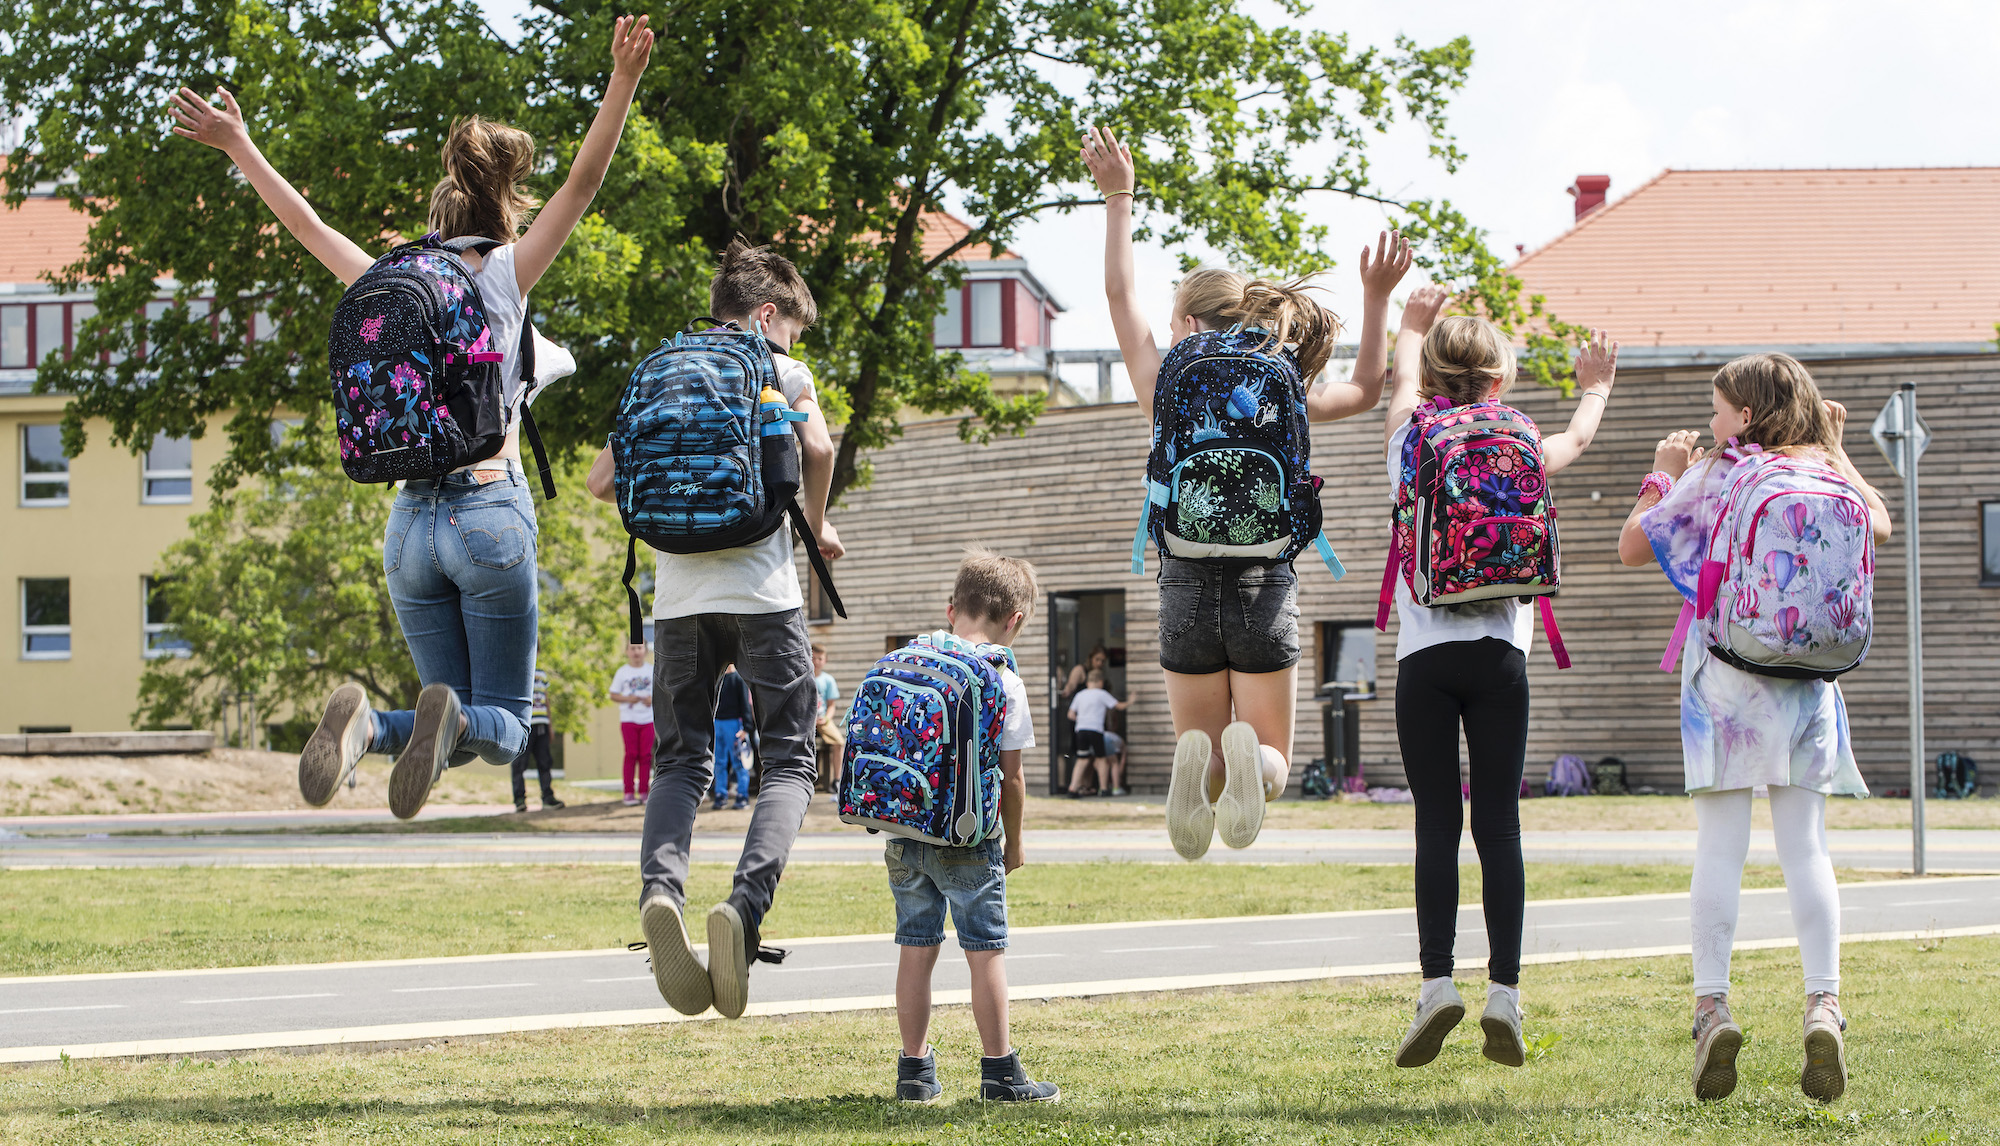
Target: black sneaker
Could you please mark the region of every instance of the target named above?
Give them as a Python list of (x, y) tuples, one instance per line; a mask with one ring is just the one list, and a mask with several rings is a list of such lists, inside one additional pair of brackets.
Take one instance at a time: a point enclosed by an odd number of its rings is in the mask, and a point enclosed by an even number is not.
[(1017, 1051), (1001, 1057), (981, 1057), (981, 1096), (984, 1100), (1002, 1102), (1054, 1102), (1060, 1099), (1060, 1089), (1056, 1084), (1031, 1080), (1021, 1065)]
[(899, 1054), (898, 1059), (896, 1096), (899, 1100), (908, 1103), (933, 1103), (942, 1095), (942, 1086), (937, 1080), (934, 1048), (927, 1048), (927, 1053), (921, 1057), (913, 1057)]
[(541, 810), (547, 810), (561, 809), (566, 806), (565, 802), (551, 795), (543, 798), (541, 802)]
[(528, 812), (528, 806), (524, 799), (515, 803), (515, 811), (519, 814), (524, 814)]
[(713, 798), (712, 806), (712, 810), (718, 811), (723, 810), (725, 803), (725, 798), (721, 796), (717, 796)]
[(747, 808), (749, 803), (748, 799), (744, 797), (737, 797), (731, 805), (733, 810), (742, 810)]

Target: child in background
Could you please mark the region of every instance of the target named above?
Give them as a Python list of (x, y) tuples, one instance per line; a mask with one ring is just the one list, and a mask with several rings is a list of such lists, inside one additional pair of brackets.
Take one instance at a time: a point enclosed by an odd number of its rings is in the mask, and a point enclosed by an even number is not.
[(827, 655), (823, 646), (816, 643), (812, 647), (815, 687), (819, 702), (815, 724), (817, 769), (816, 786), (818, 790), (831, 792), (836, 782), (835, 769), (844, 747), (844, 732), (833, 706), (841, 697), (837, 679), (825, 668)]
[(748, 742), (747, 728), (753, 709), (749, 690), (734, 664), (726, 665), (717, 689), (713, 742), (714, 783), (712, 810), (722, 810), (733, 783), (735, 790), (734, 809), (744, 809), (748, 802), (748, 778), (744, 757)]
[(1104, 670), (1093, 668), (1086, 674), (1085, 685), (1072, 699), (1068, 713), (1075, 726), (1075, 748), (1076, 762), (1068, 792), (1071, 797), (1083, 796), (1082, 783), (1088, 769), (1095, 769), (1098, 795), (1107, 796), (1114, 794), (1109, 765), (1111, 754), (1106, 741), (1105, 722), (1108, 712), (1127, 709), (1131, 700), (1120, 701), (1106, 689), (1107, 677)]
[[(1801, 950), (1805, 991), (1803, 1092), (1823, 1102), (1839, 1097), (1846, 1084), (1842, 1017), (1838, 1001), (1840, 908), (1824, 825), (1826, 795), (1867, 795), (1852, 752), (1840, 685), (1820, 679), (1785, 679), (1748, 672), (1723, 662), (1696, 640), (1683, 646), (1681, 721), (1686, 790), (1693, 799), (1699, 826), (1691, 892), (1696, 1096), (1707, 1100), (1729, 1095), (1736, 1083), (1735, 1057), (1744, 1039), (1728, 1008), (1730, 960), (1752, 821), (1752, 788), (1768, 784), (1773, 831)], [(1694, 431), (1675, 432), (1658, 443), (1654, 463), (1619, 537), (1619, 559), (1632, 568), (1656, 562), (1687, 601), (1695, 601), (1704, 560), (1738, 470), (1790, 455), (1831, 468), (1865, 496), (1869, 527), (1877, 544), (1889, 540), (1892, 525), (1886, 506), (1844, 453), (1845, 408), (1823, 398), (1803, 364), (1784, 354), (1757, 354), (1731, 361), (1714, 375), (1711, 429), (1716, 445), (1704, 456)]]
[[(1160, 553), (1160, 660), (1178, 742), (1165, 812), (1170, 839), (1184, 859), (1203, 856), (1216, 834), (1230, 847), (1248, 847), (1261, 828), (1266, 801), (1285, 791), (1294, 733), (1299, 650), (1296, 576), (1290, 559), (1182, 559)], [(1384, 233), (1373, 258), (1363, 249), (1364, 320), (1351, 381), (1321, 376), (1341, 329), (1338, 319), (1312, 298), (1304, 280), (1282, 285), (1215, 268), (1192, 271), (1177, 286), (1168, 338), (1174, 346), (1198, 332), (1259, 327), (1279, 343), (1270, 356), (1296, 362), (1300, 393), (1271, 396), (1256, 417), (1296, 418), (1295, 404), (1308, 422), (1328, 422), (1364, 413), (1378, 404), (1387, 362), (1386, 327), (1389, 293), (1411, 265), (1408, 243)], [(1162, 378), (1159, 344), (1139, 306), (1131, 240), (1135, 169), (1130, 151), (1106, 128), (1087, 131), (1081, 156), (1105, 198), (1107, 223), (1105, 256), (1106, 292), (1116, 337), (1138, 401), (1156, 425), (1174, 394), (1173, 378)]]
[(622, 773), (625, 806), (633, 806), (647, 800), (654, 763), (655, 729), (652, 701), (652, 671), (646, 660), (648, 650), (645, 644), (629, 644), (626, 649), (627, 663), (617, 670), (609, 690), (609, 698), (619, 706), (620, 728), (624, 751)]
[(559, 809), (566, 805), (553, 793), (552, 780), (554, 769), (551, 740), (551, 715), (548, 696), (549, 678), (547, 672), (538, 668), (533, 672), (528, 746), (514, 762), (511, 769), (512, 792), (517, 813), (527, 812), (525, 774), (531, 760), (537, 769), (541, 792), (541, 805), (544, 810)]
[[(1525, 895), (1518, 803), (1524, 766), (1530, 706), (1526, 662), (1535, 614), (1513, 597), (1435, 608), (1417, 605), (1405, 577), (1395, 575), (1394, 600), (1399, 620), (1395, 698), (1398, 739), (1416, 815), (1415, 890), (1423, 981), (1416, 1016), (1395, 1055), (1397, 1066), (1414, 1067), (1430, 1063), (1466, 1011), (1452, 979), (1459, 892), (1459, 848), (1465, 817), (1458, 752), (1461, 723), (1469, 749), (1470, 829), (1480, 858), (1490, 980), (1482, 1021), (1485, 1057), (1511, 1067), (1525, 1064), (1525, 1046), (1520, 1031), (1519, 974)], [(1453, 406), (1500, 401), (1515, 380), (1516, 365), (1510, 341), (1490, 321), (1470, 316), (1436, 317), (1449, 298), (1441, 288), (1429, 285), (1414, 291), (1405, 306), (1396, 345), (1394, 387), (1385, 419), (1385, 450), (1391, 488), (1416, 479), (1405, 466), (1405, 449), (1419, 403), (1441, 396)], [(1572, 463), (1591, 444), (1613, 385), (1617, 347), (1597, 331), (1577, 361), (1578, 405), (1566, 431), (1541, 438), (1543, 470), (1551, 476)]]
[[(1026, 787), (1021, 765), (1022, 750), (1036, 745), (1027, 687), (1016, 671), (1001, 669), (1007, 704), (999, 742), (1002, 773), (1000, 818), (1005, 841), (990, 839), (972, 848), (951, 848), (911, 839), (891, 838), (884, 853), (897, 913), (896, 941), (900, 946), (896, 995), (902, 1049), (898, 1062), (897, 1097), (903, 1101), (928, 1103), (941, 1097), (934, 1051), (927, 1040), (931, 1014), (931, 980), (942, 942), (947, 906), (970, 971), (972, 1008), (982, 1047), (980, 1098), (1008, 1103), (1058, 1100), (1057, 1085), (1030, 1079), (1011, 1043), (1004, 952), (1007, 946), (1006, 875), (1023, 866), (1022, 817)], [(932, 642), (941, 646), (1007, 646), (1017, 636), (1037, 598), (1036, 573), (1031, 564), (974, 547), (962, 558), (945, 615), (950, 628), (933, 634)]]

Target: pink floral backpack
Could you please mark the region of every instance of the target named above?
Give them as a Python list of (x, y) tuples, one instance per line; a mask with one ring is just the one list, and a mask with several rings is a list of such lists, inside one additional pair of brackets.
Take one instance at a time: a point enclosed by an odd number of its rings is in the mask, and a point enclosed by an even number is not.
[(1441, 395), (1420, 404), (1412, 414), (1413, 429), (1405, 439), (1392, 526), (1392, 548), (1379, 596), (1377, 629), (1385, 631), (1399, 572), (1418, 605), (1435, 608), (1506, 597), (1536, 598), (1552, 654), (1560, 669), (1571, 665), (1555, 621), (1550, 597), (1559, 588), (1559, 546), (1538, 427), (1525, 413), (1500, 403), (1485, 402), (1454, 407)]

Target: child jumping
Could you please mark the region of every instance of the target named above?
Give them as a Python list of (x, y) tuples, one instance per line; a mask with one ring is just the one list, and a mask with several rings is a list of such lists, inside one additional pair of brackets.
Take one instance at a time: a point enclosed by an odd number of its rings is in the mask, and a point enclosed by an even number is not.
[(1105, 724), (1108, 712), (1127, 709), (1131, 699), (1120, 701), (1106, 689), (1108, 681), (1104, 669), (1092, 667), (1085, 676), (1085, 685), (1072, 699), (1067, 714), (1075, 727), (1075, 764), (1068, 792), (1071, 797), (1081, 797), (1084, 777), (1090, 769), (1096, 772), (1098, 795), (1111, 796), (1114, 791), (1110, 769), (1111, 753), (1107, 745)]
[[(617, 18), (611, 44), (613, 68), (601, 105), (560, 189), (521, 232), (537, 202), (521, 187), (541, 154), (526, 131), (474, 117), (454, 121), (443, 148), (444, 178), (429, 195), (429, 227), (445, 240), (477, 236), (502, 243), (485, 254), (461, 255), (479, 289), (507, 393), (510, 431), (496, 456), (442, 476), (404, 481), (389, 517), (382, 550), (388, 590), (423, 688), (414, 710), (371, 713), (365, 690), (351, 681), (335, 688), (300, 758), (300, 794), (313, 806), (324, 806), (366, 752), (396, 755), (389, 786), (390, 809), (400, 818), (416, 816), (443, 770), (479, 759), (509, 767), (527, 745), (537, 632), (536, 511), (520, 461), (517, 412), (528, 388), (520, 385), (519, 341), (530, 292), (554, 261), (601, 186), (655, 38), (646, 16)], [(329, 227), (255, 147), (234, 96), (219, 88), (220, 107), (183, 87), (171, 101), (176, 133), (224, 151), (292, 236), (342, 282), (351, 285), (377, 262), (363, 245)]]
[[(999, 813), (1005, 841), (990, 839), (972, 848), (949, 848), (914, 839), (892, 838), (886, 845), (885, 860), (896, 907), (896, 941), (900, 946), (896, 993), (898, 1025), (902, 1041), (897, 1073), (897, 1095), (902, 1101), (928, 1103), (941, 1097), (934, 1051), (927, 1040), (931, 1014), (931, 981), (941, 945), (947, 907), (970, 970), (972, 1008), (982, 1047), (980, 1095), (984, 1100), (1011, 1102), (1054, 1101), (1061, 1095), (1056, 1084), (1030, 1079), (1011, 1042), (1004, 954), (1007, 945), (1006, 876), (1023, 865), (1022, 820), (1026, 786), (1021, 764), (1022, 750), (1036, 746), (1026, 685), (1014, 670), (1001, 668), (1007, 706), (998, 741), (1002, 774)], [(961, 561), (946, 614), (949, 629), (933, 633), (931, 643), (944, 647), (1008, 646), (1018, 634), (1037, 598), (1036, 572), (1030, 563), (974, 548)]]
[[(1437, 608), (1418, 604), (1391, 557), (1395, 611), (1399, 620), (1395, 709), (1399, 745), (1416, 817), (1415, 894), (1423, 982), (1414, 1019), (1395, 1055), (1398, 1067), (1429, 1064), (1466, 1012), (1452, 979), (1459, 894), (1459, 850), (1464, 821), (1458, 749), (1461, 725), (1469, 748), (1470, 828), (1481, 862), (1490, 980), (1482, 1021), (1485, 1057), (1511, 1067), (1526, 1062), (1520, 1023), (1519, 976), (1525, 893), (1518, 801), (1525, 760), (1530, 704), (1526, 664), (1535, 615), (1513, 595)], [(1417, 481), (1407, 450), (1420, 406), (1433, 411), (1500, 401), (1515, 381), (1516, 363), (1508, 338), (1492, 323), (1469, 315), (1436, 319), (1448, 296), (1437, 286), (1415, 290), (1404, 307), (1384, 434), (1388, 477), (1392, 490)], [(1613, 386), (1617, 346), (1596, 331), (1575, 365), (1581, 394), (1566, 431), (1540, 438), (1543, 472), (1552, 476), (1573, 462), (1590, 446)], [(1541, 476), (1525, 476), (1509, 487), (1529, 502), (1542, 501)], [(1407, 553), (1422, 540), (1398, 541), (1398, 554)], [(1510, 467), (1522, 461), (1518, 453), (1500, 459)]]
[[(1387, 360), (1385, 327), (1390, 292), (1411, 265), (1408, 243), (1399, 235), (1382, 235), (1373, 256), (1363, 249), (1364, 321), (1352, 381), (1321, 379), (1340, 330), (1338, 319), (1311, 297), (1304, 279), (1283, 285), (1217, 268), (1192, 271), (1177, 286), (1168, 340), (1176, 347), (1193, 337), (1230, 342), (1229, 357), (1243, 364), (1243, 379), (1219, 402), (1197, 397), (1181, 355), (1169, 355), (1167, 370), (1138, 301), (1131, 242), (1135, 171), (1131, 153), (1108, 128), (1087, 131), (1081, 155), (1106, 200), (1105, 286), (1114, 329), (1138, 401), (1154, 423), (1155, 449), (1148, 465), (1149, 505), (1141, 524), (1160, 545), (1160, 657), (1177, 743), (1166, 809), (1168, 834), (1181, 857), (1200, 858), (1216, 834), (1233, 849), (1250, 846), (1261, 828), (1266, 802), (1285, 790), (1293, 741), (1299, 652), (1297, 586), (1291, 555), (1312, 544), (1334, 565), (1319, 524), (1317, 481), (1307, 471), (1305, 422), (1335, 421), (1371, 410), (1380, 397)], [(1167, 459), (1161, 439), (1169, 418), (1178, 428), (1197, 423), (1185, 456)], [(1212, 447), (1229, 438), (1284, 440), (1285, 447), (1226, 451)], [(1213, 477), (1182, 475), (1199, 458)], [(1143, 555), (1144, 532), (1135, 541), (1135, 572)]]
[[(1851, 749), (1847, 716), (1839, 684), (1821, 678), (1789, 679), (1745, 670), (1723, 659), (1735, 652), (1692, 640), (1682, 651), (1681, 722), (1686, 789), (1694, 801), (1699, 829), (1691, 890), (1695, 1058), (1692, 1083), (1698, 1099), (1718, 1099), (1733, 1092), (1743, 1033), (1728, 1009), (1731, 952), (1752, 822), (1752, 788), (1768, 784), (1774, 835), (1800, 946), (1805, 988), (1803, 1093), (1822, 1102), (1836, 1099), (1847, 1085), (1839, 991), (1839, 900), (1824, 825), (1826, 795), (1867, 795)], [(1846, 409), (1822, 397), (1804, 365), (1784, 354), (1756, 354), (1728, 362), (1713, 378), (1711, 431), (1716, 444), (1704, 454), (1695, 431), (1678, 431), (1663, 439), (1619, 539), (1619, 557), (1627, 567), (1657, 563), (1690, 605), (1716, 592), (1703, 576), (1717, 532), (1757, 528), (1729, 506), (1731, 489), (1791, 460), (1813, 467), (1861, 497), (1836, 508), (1848, 520), (1816, 522), (1809, 506), (1795, 498), (1773, 517), (1792, 542), (1760, 550), (1759, 583), (1734, 597), (1731, 621), (1744, 624), (1758, 617), (1757, 591), (1776, 597), (1802, 580), (1813, 601), (1797, 629), (1800, 640), (1822, 619), (1836, 626), (1870, 603), (1851, 599), (1869, 589), (1865, 531), (1879, 544), (1891, 536), (1891, 520), (1880, 494), (1863, 479), (1843, 449)], [(1774, 600), (1768, 611), (1800, 619), (1801, 611)], [(1812, 564), (1789, 550), (1811, 546)]]

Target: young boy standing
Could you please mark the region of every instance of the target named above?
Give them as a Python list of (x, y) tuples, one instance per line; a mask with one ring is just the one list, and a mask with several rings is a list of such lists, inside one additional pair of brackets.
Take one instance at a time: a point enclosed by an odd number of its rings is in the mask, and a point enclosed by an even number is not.
[(653, 768), (655, 733), (651, 688), (652, 669), (646, 664), (647, 648), (645, 644), (628, 644), (626, 648), (627, 663), (617, 670), (609, 689), (609, 698), (618, 705), (624, 753), (622, 765), (624, 806), (633, 806), (647, 800)]
[[(748, 969), (759, 953), (759, 930), (810, 800), (814, 774), (812, 731), (817, 702), (790, 530), (778, 530), (759, 543), (699, 554), (658, 554), (655, 584), (655, 661), (652, 688), (657, 735), (655, 783), (644, 821), (641, 856), (641, 921), (659, 990), (682, 1013), (699, 1014), (712, 1004), (724, 1017), (740, 1017), (748, 1001)], [(803, 470), (798, 502), (826, 559), (843, 553), (836, 531), (824, 519), (834, 451), (808, 368), (787, 352), (817, 317), (817, 304), (797, 268), (787, 258), (737, 239), (726, 248), (711, 286), (710, 315), (763, 335), (773, 350), (778, 388), (791, 409), (807, 416), (795, 426)], [(708, 964), (694, 953), (683, 918), (691, 836), (699, 804), (711, 789), (714, 708), (723, 667), (733, 661), (750, 689), (762, 753), (761, 793), (750, 819), (731, 894), (707, 914)], [(597, 459), (586, 483), (594, 497), (612, 501), (615, 460), (609, 447)]]
[(1068, 794), (1079, 798), (1082, 794), (1082, 782), (1088, 768), (1095, 768), (1099, 795), (1113, 795), (1109, 764), (1111, 755), (1106, 740), (1105, 722), (1108, 712), (1127, 708), (1130, 701), (1119, 701), (1106, 687), (1108, 679), (1104, 669), (1093, 668), (1086, 674), (1086, 686), (1074, 696), (1067, 714), (1075, 726), (1075, 750), (1076, 762)]
[[(1023, 865), (1021, 826), (1026, 787), (1021, 765), (1022, 750), (1035, 744), (1028, 692), (1017, 672), (1001, 669), (1008, 704), (999, 744), (1002, 774), (1000, 814), (1005, 843), (992, 839), (972, 848), (949, 848), (911, 839), (890, 839), (884, 853), (897, 912), (896, 941), (901, 947), (896, 990), (898, 1023), (903, 1045), (898, 1062), (897, 1098), (911, 1102), (931, 1102), (941, 1096), (934, 1051), (926, 1041), (931, 1015), (931, 979), (941, 945), (947, 905), (969, 965), (973, 1013), (982, 1044), (981, 1097), (993, 1101), (1050, 1101), (1060, 1097), (1057, 1085), (1030, 1079), (1010, 1041), (1004, 951), (1007, 946), (1005, 876)], [(1031, 564), (975, 547), (961, 561), (946, 616), (950, 629), (935, 632), (930, 640), (939, 646), (1011, 645), (1033, 605), (1038, 588)]]

